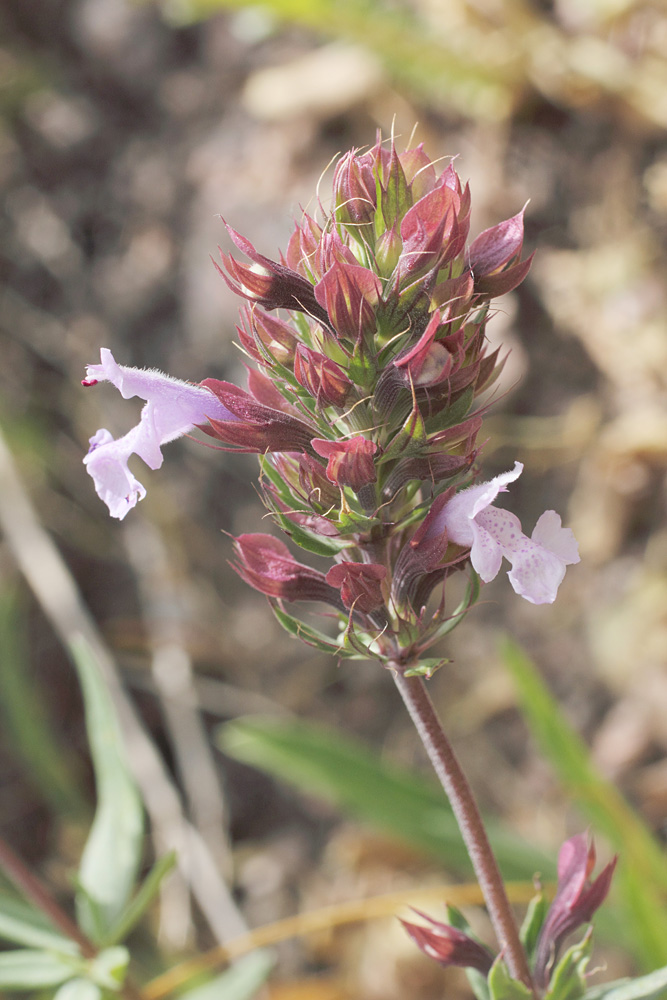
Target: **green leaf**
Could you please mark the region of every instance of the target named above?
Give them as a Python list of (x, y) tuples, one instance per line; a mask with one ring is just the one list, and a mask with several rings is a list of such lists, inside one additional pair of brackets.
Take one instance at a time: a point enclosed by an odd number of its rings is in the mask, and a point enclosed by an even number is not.
[(646, 827), (617, 790), (598, 773), (582, 740), (569, 724), (532, 663), (519, 646), (509, 639), (504, 639), (501, 650), (503, 661), (514, 679), (521, 708), (536, 742), (550, 762), (569, 794), (593, 823), (594, 827), (605, 835), (620, 855), (614, 883), (625, 908), (624, 929), (626, 940), (648, 967), (667, 963), (667, 918), (663, 898), (667, 885), (667, 865), (663, 852)]
[(408, 669), (404, 671), (404, 677), (417, 676), (422, 676), (427, 678), (431, 678), (435, 672), (443, 666), (451, 662), (449, 658), (422, 658), (417, 666)]
[[(317, 795), (352, 815), (440, 859), (452, 870), (470, 876), (471, 866), (454, 818), (439, 785), (402, 768), (379, 759), (368, 747), (336, 730), (299, 721), (278, 719), (274, 717), (251, 717), (227, 723), (217, 730), (217, 740), (224, 753), (290, 782), (306, 793)], [(537, 870), (552, 878), (554, 862), (490, 819), (487, 830), (506, 878), (531, 878)]]
[(97, 809), (91, 830), (84, 849), (78, 876), (77, 911), (82, 928), (96, 943), (104, 943), (106, 935), (117, 922), (126, 905), (133, 888), (142, 850), (143, 832), (143, 816), (140, 798), (126, 764), (124, 748), (112, 701), (91, 650), (81, 638), (70, 647), (76, 665), (84, 700), (87, 733), (94, 767), (97, 793)]
[(324, 633), (307, 625), (290, 615), (275, 604), (271, 604), (272, 611), (279, 622), (288, 633), (324, 653), (349, 658), (354, 658), (354, 654), (339, 645), (336, 640), (329, 637)]
[(89, 980), (82, 978), (74, 978), (63, 984), (54, 996), (53, 1000), (101, 1000), (102, 994), (100, 988)]
[(239, 960), (225, 972), (206, 983), (180, 995), (179, 1000), (251, 1000), (265, 983), (275, 963), (274, 955), (266, 951), (257, 951)]
[(9, 951), (0, 953), (0, 987), (20, 990), (59, 985), (74, 974), (75, 967), (72, 961), (43, 951), (25, 949), (18, 951)]
[(120, 946), (115, 946), (103, 950), (88, 963), (88, 975), (91, 981), (103, 988), (117, 990), (123, 983), (126, 975), (130, 957), (127, 948)]
[(471, 387), (464, 391), (461, 395), (452, 405), (447, 407), (426, 422), (426, 429), (429, 434), (453, 427), (458, 424), (464, 421), (468, 415), (474, 401), (474, 389)]
[(550, 977), (549, 987), (545, 1000), (579, 1000), (584, 996), (586, 988), (585, 971), (590, 959), (592, 944), (592, 927), (582, 941), (569, 948), (558, 962)]
[(42, 914), (25, 903), (5, 897), (0, 897), (0, 938), (32, 948), (40, 948), (78, 955), (78, 948), (75, 943), (57, 933)]
[(520, 931), (520, 938), (529, 959), (531, 960), (537, 944), (537, 940), (549, 907), (544, 893), (540, 891), (529, 903)]
[(292, 540), (303, 549), (317, 555), (330, 558), (346, 548), (350, 547), (351, 541), (317, 534), (296, 523), (280, 512), (275, 512), (276, 520)]
[(590, 989), (585, 993), (585, 1000), (651, 1000), (662, 995), (667, 988), (667, 965), (647, 975), (634, 979), (624, 979)]
[(491, 1000), (533, 1000), (533, 996), (530, 990), (522, 983), (511, 978), (505, 964), (499, 956), (493, 964), (487, 980), (490, 994)]
[(163, 880), (173, 869), (177, 860), (176, 852), (172, 851), (159, 858), (152, 868), (136, 894), (120, 917), (116, 925), (109, 931), (106, 941), (108, 945), (115, 944), (125, 939), (146, 911), (157, 894)]

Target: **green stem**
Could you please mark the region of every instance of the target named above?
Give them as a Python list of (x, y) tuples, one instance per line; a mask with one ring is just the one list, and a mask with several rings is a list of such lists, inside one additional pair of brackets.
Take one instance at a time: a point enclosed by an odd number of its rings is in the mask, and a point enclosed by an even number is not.
[(520, 980), (536, 995), (525, 951), (521, 943), (518, 928), (505, 889), (503, 880), (485, 830), (481, 816), (468, 781), (445, 734), (435, 709), (422, 679), (418, 677), (404, 677), (404, 667), (394, 663), (393, 677), (430, 760), (452, 807), (487, 906), (503, 957), (513, 978)]

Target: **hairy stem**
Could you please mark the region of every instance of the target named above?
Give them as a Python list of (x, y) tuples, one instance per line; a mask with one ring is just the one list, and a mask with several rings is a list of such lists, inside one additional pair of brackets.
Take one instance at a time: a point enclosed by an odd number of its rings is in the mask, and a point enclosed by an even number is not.
[(473, 793), (449, 742), (422, 679), (418, 677), (404, 677), (401, 666), (395, 665), (392, 672), (397, 687), (412, 719), (429, 758), (451, 805), (467, 849), (504, 957), (512, 977), (521, 981), (535, 993), (534, 987), (525, 952), (521, 943), (517, 926), (497, 863), (489, 842)]

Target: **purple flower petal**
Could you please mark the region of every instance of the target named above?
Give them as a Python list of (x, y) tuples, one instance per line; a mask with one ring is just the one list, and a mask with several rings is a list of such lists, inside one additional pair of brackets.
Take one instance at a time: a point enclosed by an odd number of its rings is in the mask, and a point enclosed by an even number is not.
[(552, 603), (565, 574), (566, 565), (579, 562), (578, 547), (571, 530), (562, 527), (559, 515), (554, 511), (546, 511), (540, 517), (530, 539), (523, 532), (519, 520), (513, 513), (491, 506), (498, 494), (506, 490), (506, 483), (514, 481), (524, 468), (518, 461), (512, 470), (496, 477), (492, 480), (459, 492), (444, 506), (439, 520), (449, 539), (457, 544), (471, 547), (470, 557), (473, 567), (485, 583), (493, 580), (500, 570), (503, 557), (509, 561), (512, 567), (508, 574), (513, 588), (517, 594), (534, 604)]
[(121, 438), (115, 439), (107, 429), (100, 429), (90, 441), (91, 448), (83, 461), (94, 481), (96, 492), (109, 508), (111, 516), (121, 519), (145, 496), (145, 489), (128, 469), (128, 459), (135, 453), (152, 469), (160, 468), (163, 460), (161, 446), (206, 422), (209, 417), (220, 419), (236, 419), (209, 389), (178, 380), (154, 370), (146, 370), (118, 365), (108, 349), (101, 349), (101, 364), (87, 366), (87, 377), (83, 385), (93, 385), (100, 381), (111, 381), (126, 399), (136, 395), (147, 401), (142, 410), (139, 423)]

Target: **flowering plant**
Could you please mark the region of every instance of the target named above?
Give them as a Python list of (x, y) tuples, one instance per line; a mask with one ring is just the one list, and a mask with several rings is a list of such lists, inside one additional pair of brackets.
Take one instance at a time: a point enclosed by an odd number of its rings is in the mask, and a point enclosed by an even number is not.
[[(532, 257), (522, 259), (523, 211), (468, 241), (471, 197), (451, 163), (439, 173), (420, 145), (400, 153), (392, 140), (388, 148), (379, 140), (370, 151), (348, 151), (334, 169), (332, 208), (318, 220), (304, 213), (279, 261), (260, 254), (250, 242), (226, 224), (230, 239), (250, 264), (221, 251), (220, 275), (245, 302), (237, 335), (251, 363), (246, 389), (210, 377), (196, 385), (118, 364), (106, 349), (99, 365), (89, 365), (84, 385), (110, 380), (126, 398), (135, 395), (146, 401), (138, 425), (118, 440), (103, 428), (94, 435), (85, 463), (113, 517), (123, 518), (146, 492), (127, 465), (135, 453), (153, 470), (162, 464), (161, 446), (196, 427), (230, 451), (254, 452), (260, 456), (264, 500), (276, 524), (301, 548), (329, 561), (322, 571), (297, 560), (284, 543), (270, 534), (244, 534), (234, 539), (235, 567), (242, 579), (267, 596), (280, 623), (303, 641), (341, 657), (375, 659), (389, 669), (453, 807), (485, 897), (502, 953), (497, 961), (463, 929), (434, 923), (434, 929), (405, 925), (418, 944), (443, 961), (467, 965), (489, 978), (505, 975), (526, 993), (553, 992), (551, 970), (564, 935), (590, 917), (608, 890), (613, 864), (589, 887), (592, 852), (577, 837), (564, 846), (559, 894), (531, 948), (521, 938), (473, 797), (421, 681), (446, 661), (424, 655), (461, 620), (507, 559), (513, 590), (532, 604), (553, 603), (567, 566), (579, 562), (577, 543), (554, 510), (544, 511), (528, 538), (515, 515), (495, 503), (522, 471), (522, 464), (487, 481), (477, 482), (481, 446), (477, 441), (504, 358), (486, 347), (491, 298), (514, 289), (528, 273)], [(340, 636), (331, 637), (285, 606), (301, 602), (324, 604), (339, 618)], [(451, 611), (445, 594), (450, 576), (467, 573), (467, 593)]]

